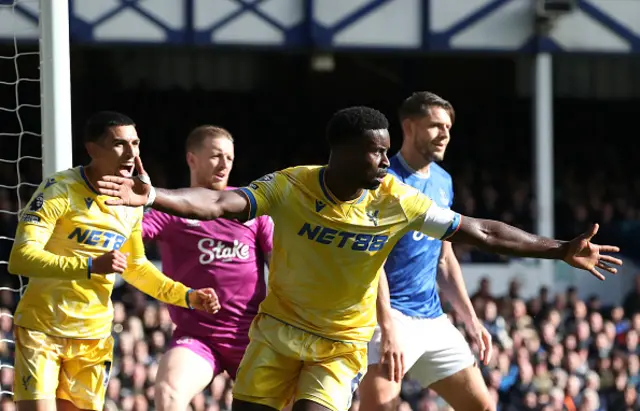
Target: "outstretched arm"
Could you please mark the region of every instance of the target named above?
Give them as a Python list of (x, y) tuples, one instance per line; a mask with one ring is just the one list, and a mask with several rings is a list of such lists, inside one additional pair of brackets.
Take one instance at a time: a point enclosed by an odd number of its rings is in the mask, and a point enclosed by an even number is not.
[(246, 196), (239, 190), (217, 191), (204, 188), (186, 188), (177, 190), (159, 189), (155, 189), (156, 197), (150, 207), (163, 212), (181, 217), (202, 220), (210, 220), (218, 218), (236, 219), (244, 221), (248, 218), (249, 212), (249, 202)]
[(470, 244), (489, 252), (514, 256), (547, 259), (563, 259), (566, 254), (568, 242), (548, 238), (529, 233), (500, 221), (481, 219), (464, 216), (462, 217), (457, 230), (451, 237), (447, 238), (449, 241)]
[(250, 202), (248, 197), (239, 190), (217, 191), (204, 188), (188, 188), (173, 190), (154, 188), (138, 156), (135, 159), (138, 176), (133, 178), (126, 178), (115, 176), (103, 176), (98, 182), (98, 188), (101, 194), (116, 197), (107, 201), (108, 205), (148, 206), (165, 213), (181, 217), (202, 220), (210, 220), (218, 218), (222, 218), (246, 220), (250, 212)]
[(618, 270), (610, 265), (622, 265), (622, 260), (602, 253), (614, 253), (619, 252), (619, 248), (615, 246), (594, 244), (590, 241), (598, 231), (598, 225), (594, 224), (589, 230), (568, 242), (548, 238), (529, 233), (499, 221), (473, 218), (460, 215), (450, 210), (430, 204), (426, 212), (421, 218), (419, 231), (436, 238), (473, 245), (489, 252), (514, 256), (563, 260), (574, 267), (588, 271), (599, 279), (604, 280), (604, 276), (596, 269), (598, 268), (615, 274)]

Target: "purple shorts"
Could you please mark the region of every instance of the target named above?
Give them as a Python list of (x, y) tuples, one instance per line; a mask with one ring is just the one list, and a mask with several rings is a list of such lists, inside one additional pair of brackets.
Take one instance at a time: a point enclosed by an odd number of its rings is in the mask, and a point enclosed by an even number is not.
[(187, 348), (207, 361), (213, 369), (214, 376), (226, 371), (235, 380), (238, 367), (249, 342), (235, 341), (233, 345), (216, 341), (216, 337), (195, 337), (190, 335), (188, 331), (183, 331), (178, 328), (174, 332), (167, 350), (177, 347)]

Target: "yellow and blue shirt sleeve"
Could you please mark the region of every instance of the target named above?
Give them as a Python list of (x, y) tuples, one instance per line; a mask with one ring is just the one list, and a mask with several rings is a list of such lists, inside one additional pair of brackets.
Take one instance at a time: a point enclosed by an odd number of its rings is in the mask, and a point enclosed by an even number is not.
[(394, 187), (400, 199), (402, 206), (409, 221), (409, 229), (421, 232), (429, 237), (445, 240), (450, 237), (459, 229), (462, 217), (461, 215), (447, 208), (440, 207), (430, 198), (413, 187), (398, 182)]
[(281, 204), (286, 190), (289, 186), (289, 182), (286, 176), (281, 172), (274, 172), (266, 175), (259, 179), (254, 181), (247, 186), (239, 189), (248, 199), (250, 206), (248, 219), (252, 219), (262, 215), (269, 215)]
[(52, 177), (42, 183), (34, 194), (26, 208), (22, 211), (16, 232), (14, 244), (10, 254), (8, 271), (13, 274), (34, 278), (69, 279), (85, 279), (90, 277), (91, 257), (71, 256), (62, 256), (49, 252), (45, 248), (54, 231), (58, 220), (64, 218), (69, 206), (68, 192), (66, 184), (62, 182), (57, 182)]
[(175, 281), (168, 277), (159, 270), (146, 258), (142, 234), (142, 224), (140, 219), (134, 228), (130, 237), (123, 245), (120, 251), (124, 253), (129, 253), (128, 260), (128, 265), (122, 276), (124, 280), (142, 292), (155, 298), (160, 301), (185, 308), (189, 307), (188, 302), (188, 294), (191, 289), (179, 282)]

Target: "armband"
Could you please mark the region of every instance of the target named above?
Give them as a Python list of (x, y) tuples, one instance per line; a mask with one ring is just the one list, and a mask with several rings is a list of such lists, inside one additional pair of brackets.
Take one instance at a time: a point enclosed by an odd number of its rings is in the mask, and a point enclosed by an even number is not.
[(194, 308), (190, 303), (189, 297), (192, 292), (194, 291), (193, 289), (189, 289), (186, 293), (186, 304), (189, 309), (193, 310)]
[(148, 175), (146, 174), (141, 174), (137, 176), (137, 177), (142, 183), (150, 186), (150, 190), (148, 196), (147, 201), (144, 206), (146, 208), (151, 207), (155, 200), (156, 196), (156, 191), (154, 187), (152, 186), (151, 181)]
[(151, 207), (155, 200), (156, 196), (156, 191), (154, 187), (152, 185), (149, 193), (147, 201), (145, 205), (145, 207)]

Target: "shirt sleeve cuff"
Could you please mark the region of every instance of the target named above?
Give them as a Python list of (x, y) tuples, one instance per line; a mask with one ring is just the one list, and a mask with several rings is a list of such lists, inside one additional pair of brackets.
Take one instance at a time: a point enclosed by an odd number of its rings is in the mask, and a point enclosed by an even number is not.
[(193, 289), (189, 289), (186, 293), (185, 298), (186, 305), (189, 309), (193, 310), (194, 308), (195, 307), (191, 306), (189, 298), (190, 294), (194, 291)]
[(255, 218), (257, 213), (257, 202), (254, 195), (248, 188), (244, 187), (239, 189), (247, 198), (248, 199), (250, 204), (249, 217), (248, 219), (250, 220)]

